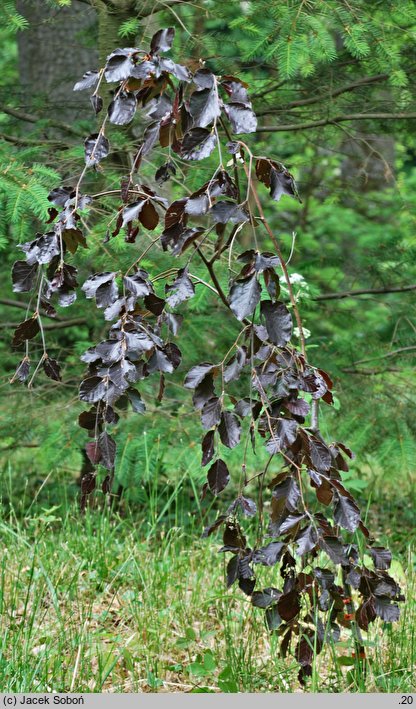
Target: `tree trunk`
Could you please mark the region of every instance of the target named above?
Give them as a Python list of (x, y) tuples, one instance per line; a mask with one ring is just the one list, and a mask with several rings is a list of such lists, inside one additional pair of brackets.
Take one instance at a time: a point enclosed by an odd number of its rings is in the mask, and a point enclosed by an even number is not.
[(135, 36), (130, 36), (121, 38), (119, 34), (119, 29), (122, 23), (134, 17), (136, 13), (133, 0), (119, 0), (116, 7), (110, 10), (103, 0), (91, 0), (92, 6), (96, 9), (98, 18), (98, 44), (99, 60), (100, 66), (104, 65), (107, 55), (118, 46), (134, 46)]
[(86, 70), (98, 68), (98, 54), (94, 38), (97, 26), (96, 13), (93, 8), (77, 0), (73, 0), (70, 6), (52, 9), (49, 5), (39, 0), (17, 0), (17, 9), (29, 22), (29, 29), (18, 34), (19, 69), (21, 86), (23, 90), (21, 109), (34, 110), (39, 115), (46, 118), (53, 113), (54, 117), (67, 122), (91, 116), (91, 108), (84, 95), (72, 91), (74, 83)]

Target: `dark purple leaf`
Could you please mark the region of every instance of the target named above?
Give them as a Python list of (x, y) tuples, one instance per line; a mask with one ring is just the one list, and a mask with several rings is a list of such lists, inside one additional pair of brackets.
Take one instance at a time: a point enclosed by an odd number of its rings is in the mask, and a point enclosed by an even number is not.
[(305, 518), (305, 514), (289, 514), (280, 525), (278, 532), (280, 534), (284, 534), (294, 527), (294, 526), (298, 524)]
[(38, 264), (36, 263), (30, 265), (24, 261), (16, 261), (13, 265), (12, 271), (13, 291), (16, 292), (28, 292), (33, 288), (38, 268)]
[[(84, 248), (88, 248), (87, 243), (85, 237), (80, 229), (64, 229), (62, 232), (62, 237), (64, 241), (66, 246), (71, 254), (75, 254), (78, 248), (78, 246), (82, 246)], [(57, 255), (59, 252), (59, 246), (56, 239), (56, 253), (52, 255)]]
[(108, 106), (108, 117), (110, 122), (116, 125), (128, 125), (133, 119), (136, 111), (137, 103), (135, 95), (129, 92), (122, 91), (118, 93)]
[(227, 567), (227, 588), (230, 588), (238, 578), (239, 559), (238, 555), (234, 555), (229, 561)]
[(255, 113), (249, 105), (245, 105), (244, 103), (233, 102), (224, 105), (224, 110), (232, 126), (233, 133), (238, 134), (252, 133), (256, 131), (257, 127), (257, 119)]
[(215, 75), (207, 68), (202, 68), (195, 72), (193, 76), (193, 82), (197, 85), (199, 89), (203, 89), (212, 88), (214, 84), (215, 80)]
[(204, 229), (199, 227), (197, 228), (191, 228), (182, 230), (177, 238), (175, 238), (174, 243), (172, 247), (172, 254), (175, 256), (181, 255), (204, 231)]
[(335, 579), (335, 575), (330, 570), (317, 567), (313, 570), (314, 575), (317, 580), (319, 584), (324, 590), (328, 590), (334, 585)]
[(103, 134), (93, 133), (84, 141), (85, 149), (85, 159), (87, 167), (98, 165), (100, 161), (108, 156), (109, 150), (109, 142)]
[(184, 136), (181, 147), (181, 157), (186, 160), (201, 160), (209, 156), (214, 149), (217, 143), (217, 138), (215, 134), (203, 128), (196, 127), (187, 132)]
[(319, 439), (313, 436), (308, 436), (308, 442), (311, 461), (315, 469), (319, 472), (325, 472), (330, 470), (332, 463), (332, 457), (329, 448)]
[(196, 127), (204, 128), (221, 116), (221, 110), (217, 90), (214, 79), (213, 85), (209, 88), (205, 88), (200, 90), (194, 91), (191, 97), (189, 105), (189, 110)]
[(279, 171), (273, 167), (270, 173), (270, 194), (275, 201), (279, 201), (282, 195), (286, 194), (287, 195), (297, 197), (298, 195), (293, 176), (286, 170)]
[(238, 498), (239, 505), (245, 517), (250, 518), (256, 515), (257, 511), (257, 506), (255, 502), (249, 498), (244, 497), (243, 495)]
[(242, 418), (246, 417), (252, 412), (253, 402), (250, 401), (250, 399), (241, 399), (236, 403), (234, 410), (236, 414)]
[(91, 298), (95, 296), (98, 288), (104, 284), (109, 283), (115, 279), (116, 273), (114, 272), (104, 272), (95, 274), (87, 279), (82, 286), (82, 290), (84, 291), (87, 298)]
[(219, 459), (209, 469), (207, 478), (209, 487), (211, 491), (214, 495), (218, 495), (228, 484), (230, 480), (229, 472), (227, 466), (223, 460)]
[(253, 313), (260, 300), (261, 292), (261, 288), (255, 274), (245, 279), (235, 281), (230, 290), (229, 300), (230, 302), (230, 308), (240, 322)]
[(193, 404), (197, 410), (201, 410), (208, 400), (215, 397), (215, 389), (214, 387), (213, 376), (209, 373), (196, 388), (193, 397)]
[(280, 260), (278, 256), (271, 253), (266, 252), (262, 253), (255, 252), (255, 269), (257, 272), (261, 272), (265, 270), (272, 269), (280, 265)]
[(201, 424), (205, 431), (219, 424), (221, 419), (222, 407), (221, 400), (217, 397), (213, 397), (206, 402), (203, 407), (201, 411)]
[(209, 211), (214, 223), (227, 224), (225, 223), (238, 224), (249, 221), (249, 215), (247, 211), (234, 202), (228, 200), (224, 200), (216, 203)]
[(14, 382), (17, 378), (21, 383), (25, 382), (28, 378), (30, 371), (30, 363), (28, 358), (25, 356), (19, 364), (13, 377), (11, 381)]
[(156, 348), (153, 354), (149, 360), (147, 364), (149, 375), (156, 371), (168, 373), (172, 373), (174, 370), (174, 366), (171, 360), (167, 354), (163, 350)]
[(109, 470), (114, 469), (116, 450), (116, 444), (113, 438), (104, 430), (100, 435), (98, 439), (98, 444), (101, 455), (100, 461), (101, 465)]
[(289, 341), (292, 335), (293, 324), (292, 317), (285, 304), (280, 302), (274, 304), (271, 300), (261, 301), (261, 315), (264, 320), (270, 341), (274, 344), (280, 347), (284, 347)]
[(191, 75), (189, 70), (184, 66), (176, 63), (170, 59), (162, 58), (161, 57), (159, 66), (162, 71), (167, 72), (175, 76), (178, 80), (187, 82), (191, 82)]
[(152, 313), (157, 316), (161, 315), (164, 309), (165, 303), (166, 302), (164, 299), (160, 298), (154, 294), (150, 294), (144, 298), (144, 304), (147, 309)]
[(92, 464), (96, 465), (100, 462), (101, 458), (101, 452), (97, 442), (95, 441), (91, 441), (86, 444), (85, 449), (88, 457)]
[(165, 182), (171, 178), (169, 177), (176, 175), (176, 168), (173, 162), (168, 161), (158, 168), (155, 174), (155, 181), (162, 185)]
[(94, 94), (89, 98), (93, 107), (93, 109), (96, 115), (102, 110), (103, 106), (103, 100), (101, 96)]
[(56, 206), (64, 206), (69, 199), (75, 197), (75, 191), (73, 187), (60, 186), (53, 189), (48, 195), (48, 201), (49, 201)]
[(123, 227), (134, 220), (138, 219), (139, 215), (145, 204), (147, 200), (145, 199), (140, 199), (140, 200), (131, 204), (126, 206), (123, 210), (122, 215), (122, 225)]
[(148, 279), (148, 273), (140, 269), (138, 272), (130, 276), (124, 276), (123, 280), (125, 287), (131, 294), (137, 298), (142, 297), (149, 295), (152, 291), (152, 287)]
[(104, 75), (107, 82), (117, 82), (129, 78), (133, 69), (133, 64), (131, 60), (131, 56), (136, 50), (129, 48), (122, 49), (118, 48), (111, 53), (107, 58)]
[(266, 444), (266, 448), (271, 455), (286, 450), (289, 446), (293, 444), (297, 436), (297, 422), (291, 419), (284, 419), (282, 418), (277, 420), (277, 422), (273, 427), (273, 434)]
[(358, 527), (361, 520), (360, 516), (360, 512), (356, 504), (351, 500), (344, 496), (340, 495), (334, 509), (334, 519), (336, 523), (351, 532), (354, 532)]
[(201, 465), (204, 466), (208, 464), (212, 459), (214, 455), (215, 451), (214, 443), (215, 439), (215, 431), (209, 431), (204, 437), (202, 441), (202, 458)]
[(310, 552), (316, 545), (318, 541), (318, 535), (315, 529), (311, 526), (307, 526), (296, 536), (297, 550), (298, 556), (302, 556), (306, 553)]
[(88, 411), (84, 411), (79, 415), (78, 420), (79, 426), (85, 429), (90, 431), (94, 431), (96, 427), (98, 427), (101, 421), (101, 416), (98, 412), (97, 407), (93, 407)]
[(284, 548), (284, 544), (280, 542), (271, 542), (266, 546), (261, 548), (254, 551), (252, 557), (252, 564), (261, 564), (265, 566), (272, 566), (276, 564), (280, 559)]
[(399, 620), (400, 616), (400, 612), (399, 608), (397, 604), (391, 603), (389, 598), (383, 597), (374, 597), (374, 607), (376, 615), (386, 622), (395, 622)]
[(191, 196), (187, 201), (185, 207), (185, 213), (194, 216), (201, 216), (205, 214), (208, 210), (210, 203), (210, 198), (206, 192), (196, 196)]
[(155, 345), (161, 348), (163, 345), (163, 341), (154, 333), (149, 329), (139, 324), (138, 326), (139, 330), (124, 330), (124, 338), (127, 343), (127, 355), (132, 359), (139, 360), (143, 352), (147, 352), (153, 349)]
[(105, 309), (104, 314), (105, 320), (110, 321), (115, 319), (119, 317), (121, 312), (123, 308), (127, 310), (132, 309), (133, 303), (129, 303), (130, 299), (126, 300), (125, 298), (120, 298), (116, 300), (110, 306)]
[(307, 416), (310, 410), (310, 406), (305, 400), (301, 398), (296, 399), (285, 402), (285, 406), (290, 412), (296, 416), (300, 416), (304, 418)]
[(282, 619), (288, 622), (292, 620), (297, 616), (301, 609), (298, 590), (291, 590), (280, 597), (277, 604), (278, 611)]
[(190, 389), (194, 389), (202, 382), (206, 375), (211, 373), (214, 369), (214, 365), (209, 363), (202, 363), (192, 368), (188, 373), (185, 378), (184, 386)]
[(173, 284), (167, 284), (165, 287), (165, 291), (168, 295), (166, 301), (170, 307), (174, 308), (181, 303), (191, 298), (195, 295), (195, 288), (189, 277), (187, 268), (178, 270), (177, 278), (176, 278)]
[(42, 363), (45, 374), (51, 379), (57, 381), (61, 381), (62, 379), (60, 372), (60, 367), (58, 362), (54, 359), (46, 356)]
[(246, 595), (251, 596), (255, 587), (256, 579), (254, 578), (240, 578), (239, 581), (239, 587)]
[(80, 399), (89, 403), (95, 403), (101, 400), (105, 400), (107, 398), (108, 384), (99, 377), (94, 376), (87, 378), (81, 383), (79, 395)]
[(282, 618), (280, 616), (276, 605), (266, 609), (265, 614), (265, 620), (269, 631), (275, 630), (279, 627), (282, 622)]
[(261, 591), (257, 591), (252, 594), (252, 605), (263, 609), (267, 608), (278, 601), (282, 594), (278, 589), (270, 587), (272, 588), (266, 588)]
[(214, 522), (205, 528), (202, 534), (203, 539), (204, 538), (209, 536), (221, 526), (226, 520), (226, 515), (220, 515)]
[(221, 85), (224, 89), (233, 102), (239, 102), (245, 104), (249, 104), (249, 99), (247, 91), (248, 84), (244, 83), (239, 79), (235, 77), (231, 76), (224, 76), (221, 81)]
[(82, 495), (81, 502), (81, 510), (85, 510), (86, 500), (86, 496), (92, 493), (96, 486), (96, 473), (88, 472), (82, 476), (81, 483), (81, 491)]
[(81, 80), (78, 81), (74, 86), (73, 90), (78, 91), (88, 89), (93, 87), (98, 81), (99, 75), (99, 71), (87, 71), (83, 76)]
[(290, 476), (288, 476), (280, 483), (273, 487), (272, 496), (275, 500), (284, 500), (287, 508), (290, 512), (295, 512), (300, 495), (299, 487), (295, 479)]
[(385, 570), (389, 569), (391, 564), (392, 558), (392, 554), (388, 549), (381, 547), (371, 547), (369, 552), (373, 560), (374, 564), (376, 568), (381, 570)]
[(56, 256), (60, 254), (60, 245), (56, 232), (50, 232), (40, 236), (31, 242), (21, 245), (21, 248), (25, 251), (28, 264), (32, 265), (35, 262), (42, 264), (47, 264)]
[(168, 28), (160, 30), (153, 35), (150, 46), (151, 52), (153, 54), (157, 54), (160, 52), (165, 52), (170, 50), (174, 40), (175, 30), (172, 26)]
[(359, 627), (364, 630), (368, 631), (369, 624), (375, 620), (376, 616), (374, 600), (375, 598), (371, 597), (362, 603), (357, 609), (355, 617)]
[(128, 397), (132, 406), (134, 413), (144, 414), (146, 409), (145, 405), (141, 398), (140, 394), (134, 389), (129, 389), (127, 392)]
[(147, 200), (144, 205), (139, 215), (139, 220), (144, 227), (149, 230), (154, 230), (157, 226), (159, 222), (159, 216), (157, 211), (151, 201)]
[(117, 284), (114, 279), (108, 282), (103, 284), (98, 287), (95, 294), (96, 300), (96, 304), (98, 308), (107, 308), (115, 303), (118, 297), (118, 288)]
[(101, 358), (104, 364), (112, 364), (118, 361), (123, 357), (125, 353), (122, 341), (112, 340), (107, 340), (99, 343), (96, 347), (96, 351)]
[(347, 558), (346, 558), (342, 544), (338, 538), (333, 536), (325, 535), (319, 538), (319, 545), (322, 550), (326, 552), (330, 559), (336, 564), (347, 564), (348, 562)]
[[(222, 414), (220, 423), (218, 429), (222, 443), (226, 446), (231, 449), (237, 446), (240, 441), (241, 429), (241, 425), (236, 415), (225, 410)], [(204, 414), (205, 407), (204, 406), (203, 412)]]
[(23, 322), (19, 324), (14, 333), (12, 344), (13, 347), (16, 347), (22, 344), (27, 340), (33, 339), (39, 332), (40, 330), (39, 322), (37, 317), (32, 317)]
[(150, 78), (152, 74), (158, 73), (158, 68), (154, 61), (143, 60), (136, 63), (138, 64), (133, 65), (130, 71), (130, 77), (138, 79), (143, 79), (145, 80)]

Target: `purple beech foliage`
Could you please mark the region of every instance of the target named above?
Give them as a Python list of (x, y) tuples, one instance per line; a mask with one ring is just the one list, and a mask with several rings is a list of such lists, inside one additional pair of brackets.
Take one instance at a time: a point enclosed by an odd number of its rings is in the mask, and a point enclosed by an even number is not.
[[(224, 541), (220, 551), (228, 555), (227, 587), (237, 584), (255, 607), (264, 609), (266, 626), (280, 637), (282, 655), (292, 652), (300, 665), (299, 678), (303, 684), (312, 673), (313, 655), (340, 636), (340, 625), (350, 629), (360, 658), (364, 656), (362, 634), (377, 617), (387, 622), (398, 620), (401, 590), (389, 573), (391, 553), (377, 545), (362, 520), (358, 505), (341, 480), (353, 453), (342, 443), (324, 441), (315, 420), (318, 406), (333, 404), (331, 377), (308, 361), (303, 340), (300, 349), (292, 343), (294, 321), (302, 326), (278, 243), (273, 253), (249, 249), (236, 258), (232, 246), (241, 228), (262, 229), (265, 215), (253, 209), (253, 200), (259, 206), (258, 190), (278, 203), (283, 195), (299, 199), (293, 176), (278, 160), (254, 155), (237, 135), (256, 132), (257, 120), (244, 82), (234, 76), (216, 76), (205, 66), (195, 72), (165, 56), (174, 41), (173, 27), (155, 33), (148, 51), (136, 48), (115, 48), (100, 71), (87, 71), (73, 90), (92, 90), (91, 103), (96, 114), (103, 110), (103, 101), (99, 94), (103, 81), (112, 84), (112, 99), (99, 130), (85, 138), (85, 165), (77, 184), (55, 186), (50, 193), (50, 217), (44, 233), (20, 246), (24, 256), (12, 266), (13, 290), (18, 293), (35, 292), (33, 313), (15, 329), (12, 345), (25, 352), (12, 379), (31, 384), (29, 351), (32, 339), (41, 336), (44, 353), (33, 374), (41, 368), (51, 380), (61, 381), (60, 364), (48, 355), (41, 313), (54, 314), (56, 307), (69, 307), (77, 297), (77, 269), (72, 263), (78, 249), (88, 247), (80, 211), (88, 209), (94, 200), (81, 192), (86, 170), (100, 170), (111, 150), (107, 127), (129, 125), (139, 113), (148, 120), (129, 175), (122, 180), (116, 199), (113, 238), (123, 229), (126, 241), (133, 244), (139, 234), (163, 225), (158, 246), (171, 254), (176, 275), (167, 277), (163, 299), (155, 293), (151, 275), (136, 260), (127, 272), (92, 273), (80, 287), (86, 298), (93, 300), (110, 326), (106, 339), (91, 346), (80, 358), (89, 367), (78, 393), (87, 408), (79, 417), (79, 424), (90, 436), (85, 450), (96, 471), (82, 478), (81, 509), (98, 484), (100, 467), (106, 469), (100, 486), (105, 494), (112, 489), (117, 447), (110, 428), (119, 421), (118, 406), (142, 415), (147, 411), (140, 393), (140, 382), (153, 374), (160, 379), (159, 399), (163, 398), (164, 380), (181, 365), (181, 349), (170, 340), (179, 333), (182, 317), (174, 311), (194, 297), (195, 287), (189, 264), (191, 255), (201, 259), (220, 303), (241, 325), (240, 335), (221, 363), (195, 363), (185, 376), (184, 387), (191, 390), (202, 428), (201, 465), (207, 467), (207, 480), (201, 495), (221, 496), (233, 477), (223, 457), (224, 449), (245, 448), (248, 434), (253, 448), (262, 440), (270, 458), (265, 470), (250, 477), (268, 488), (256, 503), (248, 496), (251, 483), (242, 454), (243, 477), (237, 498), (202, 532), (206, 538), (221, 529)], [(140, 163), (155, 148), (167, 148), (167, 156), (154, 175), (159, 185), (178, 175), (176, 160), (200, 161), (218, 151), (219, 164), (209, 180), (192, 193), (170, 203), (140, 179)], [(262, 543), (249, 542), (243, 530), (244, 520), (263, 516), (263, 498), (271, 504), (268, 523), (262, 526)], [(232, 262), (236, 275), (224, 293), (213, 268), (224, 253)], [(272, 567), (270, 588), (258, 586), (257, 567)], [(281, 298), (279, 274), (282, 269), (291, 298), (286, 304)], [(228, 171), (224, 166), (219, 136), (225, 136)], [(268, 479), (269, 463), (280, 460), (279, 472)], [(372, 557), (372, 569), (363, 563), (362, 548)], [(239, 399), (226, 391), (231, 382), (234, 393), (240, 387)]]

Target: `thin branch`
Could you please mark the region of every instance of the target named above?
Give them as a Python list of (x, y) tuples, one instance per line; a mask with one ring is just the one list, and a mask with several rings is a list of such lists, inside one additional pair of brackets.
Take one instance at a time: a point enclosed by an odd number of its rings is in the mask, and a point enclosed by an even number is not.
[(402, 370), (399, 368), (395, 368), (391, 368), (381, 369), (367, 369), (345, 368), (340, 369), (343, 373), (357, 375), (372, 376), (382, 374), (389, 372), (399, 372)]
[[(39, 147), (39, 140), (20, 137), (17, 137), (2, 133), (0, 133), (0, 137), (7, 142), (20, 146), (34, 146)], [(61, 146), (68, 148), (68, 145), (61, 140), (46, 140), (42, 139), (42, 145)]]
[(272, 132), (295, 131), (303, 130), (328, 125), (336, 125), (340, 122), (362, 120), (404, 120), (416, 118), (416, 112), (402, 113), (378, 113), (363, 113), (339, 115), (332, 118), (322, 119), (299, 124), (284, 124), (276, 126), (258, 126), (257, 133), (266, 132)]
[(389, 357), (396, 357), (399, 355), (404, 354), (408, 352), (414, 352), (416, 349), (416, 345), (410, 345), (407, 347), (400, 347), (396, 350), (393, 350), (383, 355), (378, 355), (375, 357), (370, 357), (367, 359), (358, 359), (354, 364), (366, 364), (366, 362), (371, 362), (376, 359), (386, 359)]
[(416, 351), (416, 344), (411, 346), (403, 347), (389, 352), (385, 354), (372, 357), (356, 361), (355, 364), (362, 364), (376, 360), (381, 359), (389, 358), (394, 356), (398, 356), (402, 354), (409, 353)]
[(60, 128), (70, 134), (80, 137), (84, 137), (84, 132), (79, 130), (68, 124), (54, 119), (45, 119), (7, 106), (0, 105), (0, 111), (18, 119), (19, 120), (35, 124), (43, 120), (47, 120), (49, 126)]
[(219, 282), (214, 270), (213, 265), (205, 256), (201, 250), (197, 247), (197, 252), (204, 263), (217, 290), (219, 296), (228, 309), (230, 308), (230, 305), (225, 294), (224, 293)]
[[(87, 324), (88, 321), (87, 318), (75, 318), (70, 320), (63, 320), (56, 322), (45, 324), (43, 327), (44, 330), (53, 330), (62, 329), (78, 325), (82, 325)], [(0, 329), (14, 329), (18, 327), (19, 323), (0, 323)]]
[(272, 108), (257, 112), (257, 115), (265, 115), (287, 110), (292, 108), (310, 105), (333, 99), (340, 95), (354, 90), (357, 88), (385, 80), (389, 78), (389, 74), (381, 74), (363, 78), (357, 81), (334, 90), (334, 91), (325, 93), (306, 99), (302, 99), (290, 102), (278, 108)]
[[(10, 307), (19, 308), (27, 311), (27, 304), (20, 301), (16, 301), (11, 299), (0, 299), (0, 304)], [(45, 312), (41, 314), (45, 317), (50, 318), (56, 322), (64, 320), (58, 316), (49, 315)]]
[(360, 296), (360, 295), (371, 294), (371, 295), (406, 292), (416, 290), (416, 284), (411, 284), (403, 286), (369, 289), (362, 289), (338, 292), (320, 294), (314, 298), (315, 301), (334, 300)]

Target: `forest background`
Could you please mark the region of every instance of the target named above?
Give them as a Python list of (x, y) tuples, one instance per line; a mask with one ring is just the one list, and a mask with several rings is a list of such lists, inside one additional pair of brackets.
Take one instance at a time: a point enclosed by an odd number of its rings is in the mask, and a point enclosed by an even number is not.
[[(231, 346), (227, 320), (209, 290), (199, 285), (196, 297), (183, 308), (188, 333), (183, 340), (183, 365), (168, 381), (162, 405), (157, 400), (157, 384), (145, 384), (146, 416), (125, 415), (117, 426), (119, 453), (111, 508), (98, 493), (84, 518), (79, 513), (79, 478), (84, 465), (85, 434), (77, 425), (79, 380), (84, 368), (78, 356), (103, 332), (103, 321), (81, 292), (69, 315), (63, 310), (44, 327), (50, 350), (64, 364), (61, 383), (39, 375), (32, 390), (10, 381), (20, 356), (9, 348), (11, 336), (26, 307), (24, 298), (12, 292), (10, 270), (19, 253), (16, 245), (31, 239), (47, 216), (49, 190), (82, 170), (83, 140), (97, 125), (88, 97), (71, 89), (86, 70), (96, 68), (116, 46), (143, 46), (159, 27), (175, 26), (174, 57), (195, 66), (201, 57), (216, 74), (233, 74), (248, 82), (259, 125), (249, 144), (283, 162), (295, 176), (303, 203), (288, 199), (265, 205), (266, 216), (284, 248), (315, 363), (333, 375), (336, 404), (322, 414), (321, 427), (326, 437), (345, 441), (357, 455), (344, 481), (366, 508), (368, 524), (395, 554), (395, 571), (405, 584), (408, 601), (399, 624), (389, 627), (382, 644), (377, 643), (377, 625), (368, 639), (372, 661), (367, 677), (358, 681), (351, 668), (348, 632), (343, 663), (326, 654), (320, 658), (312, 684), (314, 691), (411, 691), (413, 684), (415, 611), (413, 602), (416, 437), (414, 373), (416, 323), (414, 297), (416, 286), (415, 243), (416, 171), (415, 117), (416, 11), (413, 2), (238, 0), (232, 2), (169, 0), (91, 0), (63, 2), (21, 1), (5, 4), (0, 21), (1, 55), (0, 123), (1, 373), (1, 527), (2, 533), (0, 686), (9, 691), (292, 691), (298, 688), (293, 658), (281, 659), (261, 617), (238, 592), (223, 591), (223, 567), (210, 540), (198, 540), (204, 525), (215, 516), (216, 502), (199, 499), (206, 472), (200, 467), (199, 425), (190, 396), (181, 386), (187, 369)], [(112, 270), (132, 261), (132, 252), (144, 244), (126, 244), (122, 234), (104, 244), (109, 213), (105, 200), (89, 226), (88, 248), (76, 254), (83, 280), (95, 270)], [(169, 198), (183, 181), (189, 192), (204, 179), (204, 165), (180, 166), (174, 181), (162, 187)], [(112, 141), (120, 152), (136, 144), (142, 131), (140, 121), (113, 134)], [(114, 155), (105, 164), (105, 184), (118, 186), (126, 168)], [(151, 186), (156, 166), (152, 156), (142, 169)], [(250, 236), (243, 233), (238, 249), (251, 248)], [(89, 178), (96, 188), (102, 176)], [(253, 475), (260, 463), (252, 457)], [(227, 283), (226, 267), (220, 277)]]

